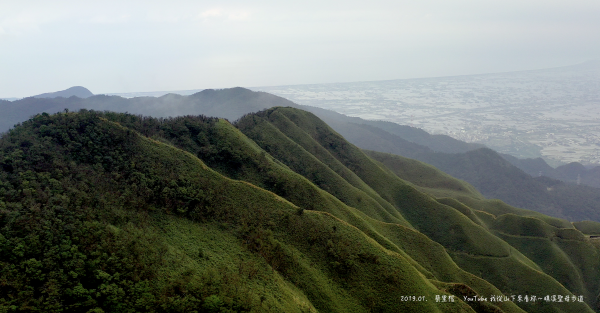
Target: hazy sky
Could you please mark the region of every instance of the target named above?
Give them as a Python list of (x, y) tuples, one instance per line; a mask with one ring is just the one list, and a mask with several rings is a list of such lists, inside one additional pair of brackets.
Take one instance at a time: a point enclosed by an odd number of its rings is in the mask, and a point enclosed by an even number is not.
[(468, 74), (554, 67), (573, 64), (600, 57), (600, 1), (496, 0), (342, 1), (264, 1), (15, 1), (0, 0), (0, 97), (21, 97), (83, 85), (95, 93), (105, 93), (259, 86), (359, 81)]

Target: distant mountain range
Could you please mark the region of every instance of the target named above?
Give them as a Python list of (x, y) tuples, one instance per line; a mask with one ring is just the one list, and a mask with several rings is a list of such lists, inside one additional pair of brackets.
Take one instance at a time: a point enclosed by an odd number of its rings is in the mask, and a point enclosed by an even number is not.
[[(45, 93), (33, 96), (35, 98), (52, 98), (61, 97), (66, 98), (73, 97), (85, 98), (93, 96), (93, 93), (84, 87), (79, 86), (75, 86), (65, 90), (54, 92)], [(21, 98), (0, 98), (0, 101), (15, 101)]]
[(587, 167), (578, 162), (573, 162), (554, 168), (550, 166), (541, 158), (534, 158), (520, 159), (510, 155), (505, 154), (501, 154), (501, 156), (511, 163), (524, 171), (534, 177), (545, 176), (567, 182), (586, 185), (600, 188), (600, 166)]
[(565, 183), (558, 180), (545, 177), (533, 177), (504, 159), (497, 153), (480, 145), (465, 143), (444, 135), (431, 135), (419, 129), (386, 122), (368, 121), (319, 108), (299, 105), (280, 97), (263, 92), (255, 92), (242, 88), (233, 88), (220, 90), (207, 90), (188, 96), (169, 94), (158, 98), (146, 97), (127, 99), (115, 96), (94, 96), (83, 99), (77, 97), (44, 99), (28, 98), (13, 102), (0, 102), (0, 110), (5, 113), (0, 121), (0, 129), (6, 130), (13, 125), (41, 112), (53, 113), (68, 110), (74, 111), (84, 109), (104, 110), (161, 117), (205, 114), (203, 115), (222, 117), (234, 121), (249, 113), (276, 106), (286, 106), (303, 109), (317, 115), (350, 142), (364, 149), (396, 154), (415, 159), (431, 164), (453, 176), (466, 181), (474, 186), (484, 195), (489, 198), (497, 198), (515, 206), (538, 211), (549, 215), (572, 220), (582, 220), (587, 219), (600, 221), (600, 191), (596, 188)]
[(32, 97), (37, 98), (54, 98), (59, 97), (68, 98), (73, 96), (81, 98), (87, 98), (93, 96), (93, 94), (89, 90), (84, 87), (79, 86), (75, 86), (64, 90), (55, 92), (45, 93), (38, 95)]

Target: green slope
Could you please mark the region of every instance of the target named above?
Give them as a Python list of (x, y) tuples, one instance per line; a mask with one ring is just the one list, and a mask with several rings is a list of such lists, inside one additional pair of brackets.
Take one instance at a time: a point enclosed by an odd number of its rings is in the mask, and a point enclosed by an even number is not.
[[(403, 255), (425, 275), (431, 278), (454, 282), (467, 281), (478, 291), (484, 294), (501, 292), (487, 282), (473, 277), (456, 266), (441, 247), (426, 237), (421, 235), (427, 242), (426, 246), (433, 246), (446, 255), (445, 259), (432, 259), (427, 262), (428, 269), (437, 268), (436, 272), (443, 273), (439, 278), (421, 265), (423, 261), (417, 263), (410, 257), (415, 256), (425, 260), (422, 256), (424, 251), (412, 250), (409, 257), (403, 250), (405, 246), (410, 246), (414, 235), (405, 234), (416, 232), (396, 224), (383, 223), (367, 216), (355, 208), (349, 207), (325, 192), (316, 193), (312, 190), (319, 189), (310, 183), (305, 185), (306, 179), (284, 166), (279, 164), (268, 155), (256, 150), (255, 144), (247, 139), (225, 122), (218, 122), (210, 126), (200, 126), (202, 119), (187, 117), (183, 119), (176, 119), (172, 122), (180, 126), (167, 123), (160, 127), (167, 133), (171, 133), (170, 129), (178, 129), (177, 134), (188, 134), (189, 139), (198, 137), (194, 130), (207, 127), (224, 128), (229, 130), (210, 134), (211, 141), (221, 144), (220, 151), (226, 151), (235, 150), (236, 158), (229, 155), (223, 157), (223, 159), (233, 160), (237, 158), (245, 160), (243, 168), (237, 167), (236, 171), (228, 173), (239, 179), (245, 179), (280, 194), (288, 200), (302, 207), (329, 212), (360, 229), (366, 234), (387, 248)], [(194, 144), (189, 145), (189, 149), (196, 151), (208, 162), (218, 158), (207, 152), (213, 149), (199, 146), (212, 145), (201, 140), (193, 140)], [(186, 140), (181, 140), (181, 136), (166, 136), (184, 145), (191, 142)], [(265, 130), (264, 123), (252, 123), (255, 127), (264, 126), (256, 134), (268, 134)], [(119, 122), (134, 126), (136, 124), (122, 119), (125, 115), (116, 115), (113, 119), (121, 118)], [(511, 303), (500, 305), (508, 311), (516, 310), (515, 306)], [(313, 157), (306, 157), (300, 164), (306, 165), (315, 162)], [(298, 157), (302, 155), (295, 151), (292, 146), (289, 150)], [(271, 138), (282, 138), (269, 134)], [(283, 173), (275, 176), (274, 171)], [(363, 210), (368, 202), (363, 202)], [(359, 185), (363, 182), (355, 181)], [(293, 187), (293, 192), (288, 189)], [(154, 133), (158, 132), (156, 127)]]
[[(285, 118), (304, 131), (305, 137), (302, 141), (297, 140), (299, 144), (309, 145), (306, 150), (314, 150), (315, 141), (334, 158), (343, 164), (394, 206), (415, 228), (435, 241), (441, 243), (457, 260), (462, 261), (464, 257), (457, 257), (463, 254), (467, 257), (499, 259), (506, 258), (511, 266), (526, 272), (535, 272), (539, 275), (529, 275), (527, 280), (521, 280), (518, 286), (511, 286), (507, 291), (527, 292), (528, 288), (533, 287), (542, 281), (564, 292), (568, 292), (563, 286), (547, 275), (540, 273), (537, 265), (511, 246), (472, 221), (467, 217), (453, 208), (443, 205), (424, 194), (419, 192), (393, 174), (391, 171), (371, 160), (361, 151), (345, 141), (325, 124), (309, 113), (289, 108), (275, 108), (251, 116), (255, 119), (260, 117), (276, 126), (282, 125), (279, 129), (283, 134), (294, 128), (280, 121)], [(259, 137), (260, 132), (255, 132), (245, 126), (246, 121), (243, 117), (239, 122), (243, 131), (261, 146), (268, 147), (274, 144), (263, 137)], [(503, 282), (503, 277), (492, 276), (489, 280), (493, 284)], [(506, 270), (506, 261), (498, 261), (499, 270)], [(297, 132), (287, 137), (292, 139), (297, 136)]]
[[(385, 164), (399, 176), (414, 183), (422, 190), (434, 196), (444, 196), (444, 198), (437, 198), (438, 202), (454, 207), (474, 222), (488, 229), (535, 262), (539, 269), (557, 280), (571, 291), (588, 299), (590, 304), (595, 308), (597, 301), (597, 296), (600, 292), (597, 268), (600, 268), (597, 246), (594, 242), (587, 239), (580, 231), (590, 234), (600, 234), (598, 223), (589, 221), (571, 223), (534, 212), (511, 207), (497, 200), (485, 200), (476, 192), (468, 192), (470, 185), (447, 175), (431, 166), (417, 161), (385, 153), (364, 151), (369, 155)], [(472, 264), (464, 262), (465, 266), (473, 268)], [(578, 230), (573, 229), (573, 224)], [(457, 255), (457, 260), (462, 257)]]
[[(61, 112), (66, 109), (74, 111), (84, 108), (99, 110), (108, 110), (162, 117), (190, 114), (201, 114), (226, 118), (233, 121), (248, 113), (276, 106), (288, 106), (310, 111), (322, 119), (351, 143), (365, 149), (387, 152), (414, 158), (435, 166), (453, 176), (466, 180), (488, 198), (498, 198), (511, 205), (574, 221), (586, 219), (600, 221), (600, 216), (597, 209), (600, 204), (600, 196), (597, 188), (562, 183), (558, 180), (541, 177), (534, 178), (518, 168), (490, 149), (476, 149), (481, 146), (458, 141), (447, 136), (431, 135), (416, 128), (378, 121), (369, 121), (354, 117), (350, 117), (331, 111), (314, 107), (301, 106), (278, 96), (237, 87), (218, 90), (207, 90), (188, 96), (170, 94), (160, 97), (142, 97), (127, 99), (115, 96), (98, 95), (82, 99), (74, 97), (66, 98), (36, 99), (31, 97), (12, 102), (0, 101), (0, 133), (36, 114), (43, 112)], [(581, 173), (582, 184), (591, 183), (600, 168)], [(568, 166), (564, 169), (571, 174), (573, 167)], [(575, 166), (574, 170), (578, 173), (582, 166)], [(535, 170), (535, 177), (540, 171)]]
[(399, 177), (416, 185), (421, 190), (436, 197), (449, 197), (454, 198), (462, 196), (466, 196), (478, 199), (486, 199), (473, 186), (461, 180), (459, 180), (439, 170), (435, 167), (413, 159), (407, 158), (397, 155), (374, 151), (364, 150), (365, 154), (382, 163), (391, 170)]
[(397, 155), (373, 151), (363, 150), (366, 154), (385, 165), (399, 177), (416, 185), (418, 189), (437, 198), (452, 198), (460, 201), (472, 208), (477, 210), (481, 210), (494, 215), (500, 215), (510, 213), (523, 216), (533, 216), (557, 227), (564, 228), (574, 228), (569, 221), (545, 215), (534, 211), (517, 208), (509, 205), (501, 201), (493, 199), (489, 200), (484, 198), (475, 188), (466, 182), (455, 178), (430, 165), (411, 159)]
[[(598, 246), (567, 222), (484, 199), (475, 189), (432, 168), (406, 159), (403, 164), (378, 160), (349, 143), (311, 113), (291, 108), (276, 108), (243, 117), (233, 125), (221, 119), (192, 116), (167, 119), (146, 118), (127, 114), (88, 112), (38, 116), (5, 134), (0, 143), (0, 312), (13, 310), (32, 311), (36, 308), (64, 307), (68, 311), (159, 311), (240, 312), (249, 311), (296, 312), (318, 311), (327, 312), (589, 312), (596, 303)], [(587, 303), (544, 303), (462, 301), (463, 296), (522, 295), (534, 293), (583, 296)], [(455, 302), (435, 302), (435, 295), (455, 295)], [(408, 301), (402, 296), (423, 296), (429, 301)], [(594, 230), (595, 225), (582, 224), (578, 227)]]
[(354, 227), (327, 213), (307, 210), (299, 214), (298, 207), (274, 194), (244, 182), (229, 179), (212, 170), (190, 153), (142, 136), (131, 130), (102, 119), (92, 112), (51, 116), (39, 116), (23, 127), (11, 131), (2, 141), (2, 182), (1, 223), (2, 237), (0, 305), (4, 311), (28, 311), (61, 307), (69, 311), (106, 310), (204, 311), (225, 310), (235, 311), (264, 310), (292, 312), (316, 309), (329, 312), (395, 311), (451, 312), (472, 311), (464, 302), (445, 303), (401, 301), (401, 295), (422, 295), (431, 299), (442, 292), (424, 277), (401, 255), (386, 249)]

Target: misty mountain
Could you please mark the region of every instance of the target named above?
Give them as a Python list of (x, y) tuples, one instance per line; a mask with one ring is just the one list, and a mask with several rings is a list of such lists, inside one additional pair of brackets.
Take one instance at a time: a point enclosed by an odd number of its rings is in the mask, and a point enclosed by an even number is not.
[(54, 98), (59, 97), (68, 98), (73, 96), (81, 98), (87, 98), (93, 96), (93, 94), (89, 90), (84, 87), (79, 86), (75, 86), (64, 90), (55, 92), (45, 93), (38, 95), (32, 97), (37, 98)]
[(541, 158), (529, 158), (521, 159), (508, 154), (499, 153), (502, 157), (512, 164), (516, 166), (533, 177), (544, 176), (553, 178), (557, 178), (556, 173), (554, 168), (547, 164), (547, 162)]
[(400, 137), (369, 125), (338, 122), (329, 124), (349, 141), (363, 149), (395, 154), (414, 159), (430, 164), (454, 177), (464, 180), (474, 186), (486, 197), (499, 199), (511, 205), (541, 212), (548, 215), (575, 220), (582, 220), (587, 219), (600, 221), (600, 190), (596, 188), (565, 183), (558, 180), (545, 177), (533, 177), (507, 161), (496, 152), (488, 148), (482, 148), (461, 153), (447, 153), (437, 152), (427, 147), (410, 142)]
[(208, 89), (188, 96), (183, 96), (176, 94), (167, 94), (160, 97), (140, 97), (127, 99), (117, 96), (98, 95), (83, 99), (39, 99), (27, 98), (12, 102), (0, 102), (0, 109), (6, 114), (0, 118), (0, 131), (5, 131), (17, 123), (21, 122), (36, 114), (43, 112), (54, 113), (67, 109), (74, 111), (84, 108), (104, 111), (126, 112), (160, 117), (203, 114), (209, 116), (221, 117), (233, 121), (248, 113), (276, 106), (286, 106), (300, 108), (312, 112), (329, 123), (339, 124), (338, 121), (345, 123), (367, 124), (380, 128), (397, 135), (411, 142), (416, 142), (435, 151), (452, 153), (463, 152), (483, 147), (479, 144), (466, 143), (445, 135), (431, 135), (421, 129), (382, 121), (370, 121), (359, 118), (355, 118), (324, 109), (296, 104), (286, 99), (263, 92), (254, 92), (240, 87), (221, 90)]
[(550, 166), (541, 158), (531, 159), (519, 159), (513, 156), (505, 154), (501, 154), (502, 157), (525, 172), (534, 177), (545, 176), (567, 182), (586, 185), (594, 187), (600, 188), (600, 166), (589, 168), (587, 168), (579, 162), (573, 162), (554, 168)]
[(12, 102), (6, 101), (0, 101), (0, 110), (4, 113), (0, 120), (0, 131), (4, 131), (16, 124), (25, 120), (34, 115), (42, 112), (53, 113), (60, 112), (66, 109), (73, 111), (77, 111), (83, 108), (104, 111), (127, 112), (135, 114), (142, 114), (157, 117), (163, 117), (187, 115), (197, 115), (202, 114), (234, 120), (247, 113), (254, 112), (281, 104), (293, 107), (297, 105), (288, 100), (262, 92), (255, 93), (243, 88), (233, 88), (224, 90), (204, 90), (189, 96), (183, 96), (175, 94), (168, 94), (157, 98), (153, 97), (140, 97), (128, 99), (117, 96), (97, 95), (86, 98), (37, 98), (31, 97)]

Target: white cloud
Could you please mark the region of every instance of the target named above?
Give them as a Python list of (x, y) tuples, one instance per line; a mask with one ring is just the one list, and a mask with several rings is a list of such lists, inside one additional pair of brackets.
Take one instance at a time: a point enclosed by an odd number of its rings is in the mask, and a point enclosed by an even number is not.
[(240, 21), (248, 20), (250, 17), (250, 12), (247, 12), (242, 11), (238, 12), (233, 12), (228, 14), (228, 18), (229, 20)]
[(185, 14), (166, 12), (156, 12), (152, 11), (154, 12), (149, 12), (146, 16), (147, 21), (153, 22), (164, 23), (176, 23), (181, 22), (187, 19), (187, 15)]
[(5, 18), (0, 21), (0, 27), (4, 28), (4, 33), (15, 36), (19, 36), (27, 33), (36, 32), (40, 31), (40, 25), (48, 22), (52, 20), (52, 18), (48, 18), (48, 16), (37, 14), (27, 13), (23, 13), (16, 16)]
[[(39, 77), (36, 83), (43, 84), (39, 71), (51, 72), (47, 80), (94, 80), (99, 86), (85, 86), (95, 90), (109, 92), (145, 90), (152, 86), (159, 89), (163, 72), (165, 86), (181, 85), (181, 89), (203, 88), (219, 75), (221, 86), (242, 84), (246, 86), (374, 79), (388, 79), (441, 74), (461, 74), (459, 65), (468, 64), (470, 73), (477, 72), (479, 64), (486, 65), (485, 71), (504, 70), (499, 64), (517, 64), (512, 69), (565, 65), (582, 61), (592, 55), (600, 56), (600, 0), (489, 0), (435, 0), (407, 1), (372, 0), (368, 1), (346, 0), (288, 2), (271, 0), (242, 1), (238, 0), (173, 0), (169, 2), (159, 0), (97, 1), (54, 0), (0, 1), (0, 40), (0, 67), (4, 72), (15, 71), (6, 77), (21, 77), (21, 80), (0, 80), (1, 92), (27, 89), (32, 77)], [(153, 69), (157, 73), (150, 86), (148, 76), (138, 74)], [(30, 91), (0, 96), (27, 96)], [(201, 82), (198, 73), (212, 73)], [(6, 44), (11, 37), (19, 39)], [(63, 69), (73, 67), (72, 73)]]
[(213, 9), (207, 10), (200, 13), (199, 16), (200, 17), (204, 18), (217, 17), (223, 16), (223, 13), (221, 9), (215, 8)]
[(131, 20), (131, 15), (127, 14), (119, 14), (117, 15), (98, 15), (94, 16), (87, 20), (87, 21), (91, 23), (102, 24), (114, 24), (123, 23), (127, 22)]
[(199, 18), (205, 21), (213, 20), (217, 19), (217, 20), (240, 21), (244, 21), (249, 20), (250, 16), (251, 16), (251, 12), (246, 10), (241, 10), (237, 8), (230, 9), (216, 8), (211, 8), (213, 9), (206, 10), (202, 12), (198, 15)]

